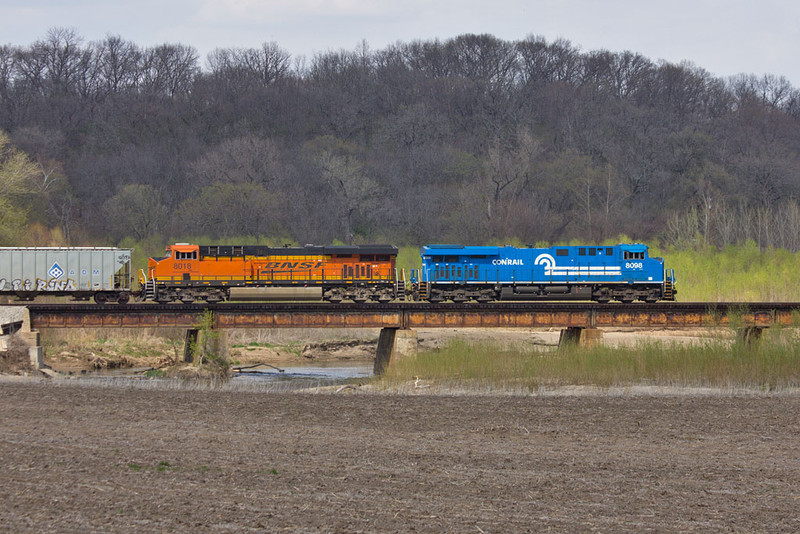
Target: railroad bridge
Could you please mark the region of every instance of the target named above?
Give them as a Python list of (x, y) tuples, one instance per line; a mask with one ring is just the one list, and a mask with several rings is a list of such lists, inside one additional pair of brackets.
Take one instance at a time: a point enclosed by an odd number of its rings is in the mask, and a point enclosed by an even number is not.
[(639, 328), (677, 328), (727, 326), (738, 329), (745, 340), (757, 339), (763, 329), (774, 325), (800, 326), (800, 303), (677, 303), (643, 304), (553, 303), (549, 302), (438, 304), (397, 302), (385, 304), (275, 303), (225, 303), (210, 305), (190, 304), (139, 304), (117, 305), (73, 304), (28, 304), (29, 327), (33, 332), (45, 328), (113, 328), (178, 327), (187, 329), (187, 341), (198, 335), (198, 324), (205, 320), (213, 329), (222, 331), (239, 328), (372, 328), (381, 329), (375, 366), (376, 373), (380, 373), (396, 354), (415, 349), (417, 328), (562, 328), (561, 342), (589, 343), (602, 337), (602, 328), (622, 327)]

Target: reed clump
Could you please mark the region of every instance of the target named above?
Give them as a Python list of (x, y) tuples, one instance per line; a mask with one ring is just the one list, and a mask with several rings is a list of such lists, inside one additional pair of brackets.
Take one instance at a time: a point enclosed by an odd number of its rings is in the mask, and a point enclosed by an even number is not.
[(615, 347), (600, 345), (589, 347), (578, 346), (548, 350), (540, 350), (516, 347), (503, 347), (489, 343), (471, 344), (456, 339), (440, 350), (422, 352), (397, 362), (388, 369), (382, 380), (389, 388), (413, 379), (427, 383), (453, 386), (537, 391), (542, 388), (567, 386), (624, 387), (640, 385), (678, 387), (740, 388), (771, 391), (800, 387), (800, 343), (795, 328), (766, 333), (758, 342), (748, 343), (726, 339), (712, 339), (688, 345), (661, 341), (643, 341), (631, 346)]

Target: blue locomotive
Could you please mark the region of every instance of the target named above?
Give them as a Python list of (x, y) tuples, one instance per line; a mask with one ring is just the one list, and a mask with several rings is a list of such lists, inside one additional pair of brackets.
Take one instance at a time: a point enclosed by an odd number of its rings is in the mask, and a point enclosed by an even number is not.
[(639, 300), (651, 303), (661, 300), (673, 300), (676, 292), (673, 269), (664, 269), (664, 259), (648, 257), (648, 246), (641, 244), (620, 244), (612, 246), (556, 246), (544, 248), (501, 246), (428, 245), (421, 248), (422, 264), (418, 282), (419, 299), (434, 302), (449, 300), (455, 302), (509, 300), (591, 300), (603, 303), (615, 300), (627, 303)]

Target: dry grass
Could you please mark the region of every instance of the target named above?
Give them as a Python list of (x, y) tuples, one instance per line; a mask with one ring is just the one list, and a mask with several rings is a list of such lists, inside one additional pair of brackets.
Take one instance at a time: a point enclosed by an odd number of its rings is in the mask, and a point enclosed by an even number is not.
[(398, 362), (389, 368), (381, 383), (388, 388), (402, 387), (415, 377), (415, 382), (431, 387), (446, 384), (449, 388), (538, 392), (545, 388), (579, 386), (610, 388), (641, 386), (696, 388), (753, 389), (765, 391), (797, 388), (800, 384), (800, 342), (795, 329), (773, 329), (758, 343), (748, 344), (722, 339), (711, 339), (687, 345), (665, 341), (641, 341), (632, 346), (612, 347), (600, 345), (592, 347), (574, 347), (547, 351), (502, 347), (488, 343), (470, 344), (455, 339), (441, 350), (423, 352)]

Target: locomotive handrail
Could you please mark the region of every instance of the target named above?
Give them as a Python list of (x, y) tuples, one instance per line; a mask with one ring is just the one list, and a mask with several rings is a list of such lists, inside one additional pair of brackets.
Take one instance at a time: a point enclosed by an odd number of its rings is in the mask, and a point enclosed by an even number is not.
[[(323, 277), (319, 275), (307, 276), (298, 276), (296, 272), (291, 272), (287, 274), (272, 275), (268, 278), (262, 277), (251, 280), (247, 280), (247, 276), (193, 275), (191, 280), (193, 283), (206, 281), (213, 282), (221, 282), (244, 281), (249, 283), (268, 282), (276, 281), (281, 282), (306, 282), (321, 283), (335, 281), (350, 283), (376, 281), (384, 281), (389, 282), (394, 280), (391, 276), (383, 275), (376, 275), (373, 270), (372, 277)], [(183, 282), (182, 276), (159, 276), (158, 283), (175, 282)]]

